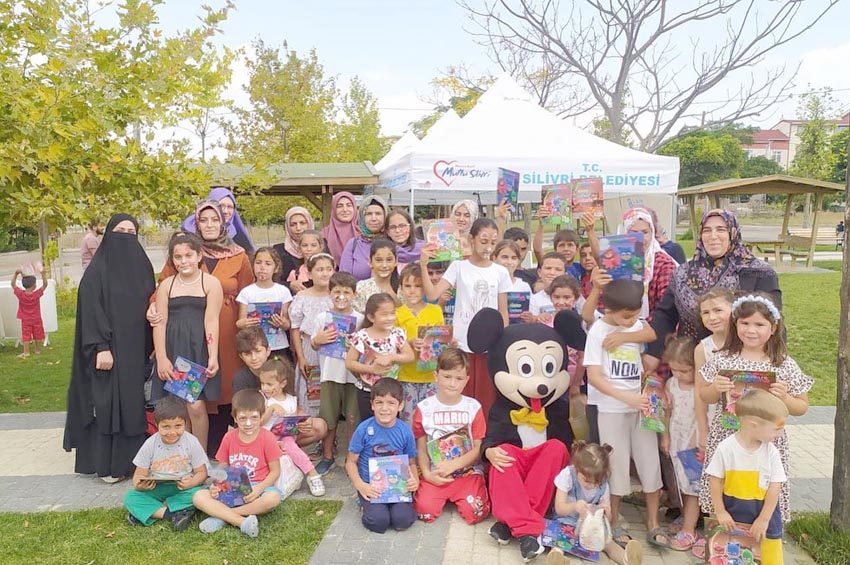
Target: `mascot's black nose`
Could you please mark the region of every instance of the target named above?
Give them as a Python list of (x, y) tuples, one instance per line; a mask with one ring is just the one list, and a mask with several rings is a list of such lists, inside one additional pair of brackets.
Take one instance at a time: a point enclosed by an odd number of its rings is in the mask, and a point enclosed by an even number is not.
[(549, 391), (547, 386), (542, 384), (537, 387), (537, 392), (542, 396), (543, 396), (547, 395)]

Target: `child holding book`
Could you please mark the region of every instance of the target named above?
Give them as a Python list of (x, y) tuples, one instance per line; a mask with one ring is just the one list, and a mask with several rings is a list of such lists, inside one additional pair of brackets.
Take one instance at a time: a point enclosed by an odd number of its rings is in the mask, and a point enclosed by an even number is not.
[(195, 493), (192, 500), (195, 507), (209, 516), (200, 523), (199, 528), (204, 533), (214, 533), (229, 524), (240, 529), (243, 534), (255, 539), (259, 534), (259, 524), (257, 516), (270, 512), (281, 503), (281, 493), (275, 486), (280, 473), (280, 458), (283, 454), (273, 434), (259, 424), (265, 409), (265, 399), (259, 391), (247, 389), (236, 392), (232, 399), (232, 416), (238, 426), (225, 434), (215, 458), (224, 464), (245, 469), (251, 482), (251, 492), (244, 496), (244, 504), (231, 508), (218, 499), (221, 490), (216, 483)]
[(522, 268), (528, 252), (530, 239), (528, 234), (524, 229), (517, 227), (512, 227), (505, 230), (503, 239), (515, 242), (518, 248), (519, 253), (518, 258), (518, 266), (515, 272), (516, 277), (522, 280), (528, 284), (531, 289), (539, 277), (535, 268)]
[(235, 337), (236, 349), (244, 365), (233, 377), (233, 393), (245, 389), (252, 389), (259, 390), (260, 386), (259, 376), (261, 368), (271, 355), (271, 351), (265, 333), (257, 326), (249, 326), (238, 331)]
[(158, 431), (146, 440), (132, 462), (136, 467), (132, 480), (134, 489), (125, 494), (124, 504), (128, 511), (127, 521), (132, 525), (150, 526), (157, 520), (170, 520), (175, 531), (186, 530), (196, 511), (192, 503), (193, 495), (200, 490), (207, 477), (208, 458), (205, 451), (195, 437), (186, 431), (188, 416), (184, 402), (174, 396), (167, 396), (157, 403), (153, 413)]
[[(632, 539), (625, 530), (618, 526), (620, 505), (623, 497), (630, 494), (630, 460), (634, 461), (643, 490), (647, 509), (647, 543), (665, 548), (670, 544), (667, 534), (659, 527), (658, 514), (662, 482), (656, 433), (640, 428), (640, 413), (649, 409), (649, 399), (641, 395), (641, 377), (643, 370), (641, 359), (641, 346), (630, 337), (645, 327), (639, 318), (643, 296), (643, 285), (639, 282), (622, 279), (609, 282), (605, 289), (606, 312), (603, 318), (595, 322), (588, 332), (584, 358), (588, 379), (588, 402), (597, 408), (598, 434), (601, 442), (612, 446), (610, 483), (611, 497), (611, 524), (615, 541), (623, 545)], [(615, 337), (616, 345), (612, 346), (605, 341)]]
[(417, 404), (422, 400), (434, 395), (436, 391), (433, 371), (422, 371), (417, 369), (417, 362), (424, 346), (423, 340), (419, 337), (419, 329), (444, 325), (443, 313), (439, 306), (425, 303), (421, 267), (418, 263), (409, 263), (401, 272), (401, 289), (406, 303), (396, 309), (396, 326), (404, 330), (408, 342), (413, 348), (415, 355), (413, 362), (402, 365), (399, 371), (399, 377), (404, 393), (404, 406), (401, 416), (402, 420), (409, 423)]
[[(580, 239), (578, 233), (571, 229), (561, 229), (554, 234), (553, 239), (553, 250), (564, 258), (566, 272), (578, 280), (581, 280), (585, 273), (581, 265), (575, 261), (580, 243)], [(533, 245), (533, 251), (536, 260), (541, 261), (544, 255), (543, 246), (544, 220), (550, 214), (546, 206), (540, 206), (537, 211), (538, 219), (538, 226), (534, 236)]]
[(365, 318), (361, 329), (349, 337), (349, 349), (346, 356), (345, 367), (359, 378), (355, 385), (358, 390), (358, 407), (360, 420), (363, 421), (372, 416), (371, 403), (371, 387), (383, 377), (398, 378), (399, 364), (414, 362), (414, 352), (403, 330), (396, 326), (395, 300), (387, 293), (379, 293), (371, 296), (366, 302), (364, 314)]
[(490, 505), (480, 461), (480, 447), (486, 432), (486, 419), (477, 400), (461, 394), (468, 380), (466, 355), (460, 350), (451, 346), (440, 354), (434, 378), (436, 383), (436, 394), (419, 402), (413, 416), (413, 430), (422, 478), (414, 499), (414, 507), (421, 521), (431, 522), (438, 518), (447, 502), (453, 502), (466, 522), (471, 525), (484, 520), (489, 513)]
[[(479, 401), (486, 412), (495, 400), (495, 390), (488, 371), (486, 355), (472, 354), (467, 342), (467, 333), (470, 322), (477, 312), (486, 307), (497, 309), (503, 317), (504, 325), (508, 325), (507, 294), (511, 287), (511, 280), (506, 268), (491, 261), (491, 257), (495, 246), (499, 239), (498, 229), (494, 221), (488, 218), (479, 218), (473, 222), (468, 235), (471, 251), (469, 259), (452, 262), (439, 282), (435, 285), (428, 279), (423, 279), (423, 287), (428, 298), (433, 300), (452, 288), (456, 288), (456, 300), (453, 322), (453, 334), (461, 349), (469, 355), (469, 368), (470, 380), (464, 393)], [(436, 245), (425, 245), (419, 261), (422, 268), (427, 268), (428, 260), (434, 256)]]
[[(292, 394), (294, 370), (288, 362), (276, 359), (270, 359), (260, 369), (261, 391), (264, 395), (266, 404), (261, 423), (264, 428), (271, 431), (276, 423), (281, 422), (283, 417), (301, 415), (305, 413), (298, 408), (297, 398)], [(325, 487), (321, 477), (316, 471), (312, 462), (296, 442), (295, 437), (288, 435), (278, 438), (282, 450), (306, 476), (311, 495), (318, 497), (325, 495)], [(315, 425), (316, 418), (308, 418), (308, 421), (297, 424), (299, 437), (306, 445), (323, 439), (324, 421), (321, 426)]]
[(357, 427), (351, 439), (345, 465), (346, 472), (357, 492), (362, 512), (361, 521), (366, 528), (377, 533), (383, 533), (390, 527), (399, 530), (405, 530), (412, 526), (417, 517), (412, 502), (378, 503), (371, 500), (380, 497), (381, 493), (374, 485), (370, 484), (369, 461), (373, 458), (392, 454), (408, 456), (410, 476), (406, 485), (408, 492), (413, 493), (419, 486), (416, 442), (409, 426), (397, 418), (404, 402), (401, 384), (396, 379), (382, 378), (372, 385), (370, 405), (374, 415), (363, 420)]
[(395, 243), (387, 239), (376, 239), (371, 243), (369, 260), (371, 268), (371, 277), (358, 282), (353, 305), (354, 309), (363, 314), (368, 297), (378, 293), (385, 293), (389, 295), (399, 304), (399, 295), (398, 297), (399, 279), (397, 269), (398, 260)]
[(784, 425), (789, 413), (788, 405), (778, 397), (766, 391), (754, 389), (748, 391), (737, 401), (736, 414), (740, 422), (740, 429), (719, 443), (707, 465), (705, 472), (709, 479), (711, 500), (720, 526), (728, 530), (735, 529), (735, 523), (750, 524), (750, 535), (760, 544), (762, 564), (783, 564), (783, 550), (782, 546), (783, 528), (779, 502), (781, 486), (787, 484), (787, 474), (779, 452), (773, 442), (784, 432)]
[(291, 358), (287, 333), (290, 328), (288, 313), (292, 297), (290, 290), (284, 285), (274, 282), (278, 277), (282, 268), (282, 264), (279, 255), (270, 247), (261, 247), (254, 253), (253, 266), (255, 282), (241, 290), (236, 299), (239, 304), (239, 312), (236, 325), (239, 329), (255, 326), (262, 327), (260, 316), (248, 316), (249, 305), (261, 303), (271, 303), (280, 308), (280, 312), (273, 313), (267, 323), (278, 330), (266, 333), (271, 351), (276, 354), (283, 354)]
[(520, 264), (520, 251), (516, 242), (507, 239), (503, 239), (497, 243), (493, 251), (492, 260), (497, 264), (504, 266), (508, 271), (511, 282), (511, 288), (510, 292), (524, 292), (531, 296), (531, 286), (525, 281), (518, 277), (518, 268)]
[(323, 476), (334, 466), (338, 421), (341, 414), (346, 420), (347, 426), (348, 442), (359, 419), (357, 399), (356, 378), (345, 366), (345, 353), (329, 352), (322, 346), (337, 342), (341, 336), (347, 346), (349, 334), (340, 336), (333, 316), (346, 316), (353, 319), (355, 332), (363, 323), (363, 316), (352, 307), (357, 281), (351, 273), (337, 272), (330, 277), (329, 286), (332, 304), (331, 308), (323, 314), (324, 326), (311, 340), (311, 346), (318, 354), (321, 381), (320, 418), (326, 422), (328, 430), (322, 444), (322, 458), (316, 466), (316, 471)]
[[(450, 326), (454, 317), (455, 293), (454, 289), (449, 289), (441, 294), (434, 300), (429, 299), (426, 294), (424, 299), (426, 303), (439, 305), (443, 312), (445, 323)], [(433, 285), (438, 284), (446, 270), (446, 262), (437, 262), (433, 263), (428, 263), (427, 272), (429, 279)]]
[(556, 252), (550, 252), (542, 257), (538, 270), (539, 278), (539, 282), (542, 286), (541, 290), (532, 295), (530, 300), (528, 317), (522, 321), (530, 322), (543, 323), (551, 326), (555, 313), (555, 309), (550, 297), (549, 288), (553, 280), (557, 277), (565, 274), (566, 270), (565, 261), (562, 255)]
[(592, 273), (598, 266), (591, 244), (587, 242), (582, 244), (581, 245), (579, 250), (580, 264), (585, 272), (580, 281), (582, 295), (585, 299), (589, 295), (592, 289)]
[[(724, 288), (716, 287), (697, 298), (701, 321), (703, 326), (712, 333), (696, 345), (694, 356), (694, 362), (697, 372), (713, 358), (716, 352), (723, 348), (727, 336), (734, 298), (734, 292)], [(695, 410), (699, 432), (700, 448), (705, 451), (707, 442), (709, 423), (713, 421), (718, 405), (714, 403), (709, 405), (701, 399), (701, 388), (708, 385), (703, 378), (696, 378), (696, 391)]]
[[(611, 472), (611, 446), (577, 440), (573, 444), (570, 464), (561, 471), (554, 479), (556, 490), (554, 510), (558, 521), (576, 528), (579, 520), (598, 508), (603, 508), (610, 521), (612, 515), (611, 496), (608, 478)], [(609, 559), (619, 564), (638, 565), (642, 562), (642, 545), (636, 540), (631, 540), (622, 547), (614, 541), (607, 542), (604, 551)], [(547, 565), (568, 565), (572, 562), (560, 548), (553, 548), (547, 559)]]
[(323, 329), (322, 322), (323, 314), (332, 307), (329, 288), (329, 281), (335, 270), (334, 258), (328, 253), (319, 253), (312, 256), (306, 263), (313, 285), (301, 291), (294, 297), (289, 313), (291, 325), (291, 342), (296, 361), (296, 383), (295, 390), (300, 406), (307, 407), (311, 415), (318, 416), (318, 410), (308, 406), (307, 385), (320, 385), (320, 380), (317, 375), (319, 363), (318, 355), (310, 344), (311, 339)]
[(209, 426), (206, 404), (206, 400), (214, 401), (218, 399), (220, 387), (218, 351), (219, 347), (219, 316), (223, 301), (222, 286), (217, 278), (200, 270), (202, 244), (199, 237), (190, 233), (177, 232), (169, 241), (169, 256), (178, 273), (160, 282), (155, 295), (156, 309), (161, 315), (162, 322), (153, 327), (153, 335), (158, 379), (152, 379), (151, 399), (155, 402), (163, 398), (167, 393), (164, 389), (164, 382), (174, 380), (173, 363), (179, 356), (206, 368), (207, 381), (197, 401), (187, 404), (192, 433), (206, 450)]
[(31, 275), (22, 275), (22, 282), (23, 290), (17, 287), (17, 277), (23, 273), (20, 269), (16, 270), (11, 281), (11, 287), (18, 302), (17, 318), (21, 321), (21, 338), (23, 351), (18, 357), (24, 359), (30, 356), (30, 341), (34, 342), (34, 351), (36, 355), (40, 354), (41, 342), (45, 339), (45, 335), (40, 307), (40, 299), (48, 286), (46, 270), (41, 268), (42, 282), (41, 287), (36, 289), (36, 277)]
[[(806, 412), (809, 404), (807, 394), (813, 384), (813, 379), (802, 372), (796, 362), (788, 355), (783, 337), (783, 324), (782, 315), (769, 297), (759, 294), (749, 294), (734, 300), (725, 345), (698, 371), (705, 382), (699, 388), (701, 400), (710, 404), (719, 402), (722, 409), (717, 411), (710, 425), (705, 460), (710, 461), (719, 444), (733, 434), (734, 430), (723, 426), (721, 422), (727, 401), (727, 393), (734, 389), (734, 383), (728, 376), (721, 374), (722, 370), (768, 372), (775, 376), (775, 382), (769, 386), (770, 392), (784, 403), (792, 416), (799, 416)], [(781, 430), (773, 442), (779, 451), (785, 473), (789, 472), (790, 449), (785, 431)], [(708, 474), (704, 470), (700, 487), (700, 504), (704, 512), (712, 513), (714, 509), (709, 486)], [(779, 506), (783, 522), (790, 521), (789, 486), (787, 482), (781, 486)]]
[(679, 337), (670, 340), (664, 349), (663, 360), (669, 365), (672, 376), (665, 385), (669, 407), (669, 417), (666, 431), (660, 436), (660, 448), (672, 461), (682, 507), (681, 528), (670, 541), (670, 548), (679, 551), (687, 551), (693, 548), (695, 557), (704, 558), (704, 541), (697, 536), (696, 527), (700, 515), (698, 498), (700, 469), (687, 467), (688, 462), (697, 462), (696, 451), (699, 447), (699, 428), (697, 424), (695, 412), (695, 388), (694, 341), (687, 337)]
[(292, 269), (287, 277), (286, 281), (289, 285), (301, 289), (308, 288), (312, 285), (309, 270), (307, 267), (307, 261), (316, 254), (322, 252), (325, 248), (325, 242), (320, 232), (312, 229), (304, 230), (298, 243), (298, 247), (303, 257), (302, 263), (297, 267)]

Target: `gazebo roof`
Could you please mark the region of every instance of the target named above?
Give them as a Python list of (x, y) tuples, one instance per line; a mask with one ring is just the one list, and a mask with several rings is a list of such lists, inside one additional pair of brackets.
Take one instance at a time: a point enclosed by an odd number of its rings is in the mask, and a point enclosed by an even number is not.
[(681, 197), (690, 196), (723, 196), (757, 194), (831, 194), (845, 191), (844, 185), (820, 180), (777, 174), (759, 177), (738, 179), (727, 179), (685, 188), (677, 190), (677, 195)]
[[(345, 187), (349, 190), (378, 183), (378, 174), (370, 161), (344, 163), (288, 163), (269, 166), (266, 172), (271, 178), (271, 184), (265, 193), (279, 195), (303, 193), (298, 189), (308, 189), (315, 193), (324, 186)], [(256, 169), (249, 165), (240, 165), (228, 163), (212, 163), (203, 165), (211, 175), (214, 184), (237, 187), (244, 176), (259, 173)]]

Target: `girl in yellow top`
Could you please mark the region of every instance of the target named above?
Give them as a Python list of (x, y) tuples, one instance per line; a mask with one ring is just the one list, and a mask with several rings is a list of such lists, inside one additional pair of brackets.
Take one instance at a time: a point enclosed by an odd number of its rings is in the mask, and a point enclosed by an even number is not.
[(404, 404), (401, 415), (402, 420), (411, 423), (413, 414), (418, 402), (436, 393), (433, 371), (417, 371), (417, 362), (423, 342), (418, 336), (419, 327), (444, 325), (443, 311), (437, 304), (429, 304), (424, 301), (421, 266), (417, 263), (409, 263), (401, 272), (401, 291), (405, 304), (396, 309), (396, 326), (404, 330), (408, 340), (415, 352), (415, 361), (400, 366), (399, 377), (404, 393)]

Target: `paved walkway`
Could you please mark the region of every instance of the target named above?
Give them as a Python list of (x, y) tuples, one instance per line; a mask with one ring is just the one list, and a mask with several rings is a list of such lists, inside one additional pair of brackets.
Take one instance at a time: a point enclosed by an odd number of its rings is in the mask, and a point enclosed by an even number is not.
[[(504, 547), (498, 546), (487, 534), (492, 518), (474, 527), (467, 526), (456, 511), (449, 509), (434, 523), (426, 525), (419, 522), (406, 532), (392, 532), (381, 535), (371, 533), (361, 526), (355, 497), (340, 464), (326, 478), (327, 498), (344, 500), (343, 507), (311, 559), (313, 564), (390, 564), (405, 563), (420, 564), (469, 565), (471, 555), (475, 563), (488, 562), (493, 565), (522, 563), (516, 542)], [(73, 455), (61, 449), (65, 413), (38, 413), (34, 414), (0, 414), (0, 512), (26, 512), (120, 506), (125, 492), (130, 488), (129, 481), (109, 486), (94, 477), (73, 474)], [(787, 427), (792, 448), (791, 473), (792, 510), (828, 510), (831, 494), (834, 407), (812, 407), (805, 416), (791, 419)], [(687, 554), (668, 551), (662, 553), (646, 547), (644, 563), (648, 565), (695, 563)], [(644, 539), (646, 532), (642, 518), (642, 509), (632, 505), (623, 505), (624, 524), (637, 539)], [(786, 540), (786, 564), (815, 563), (791, 541)], [(294, 497), (311, 499), (305, 485)]]

